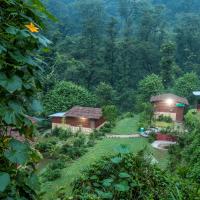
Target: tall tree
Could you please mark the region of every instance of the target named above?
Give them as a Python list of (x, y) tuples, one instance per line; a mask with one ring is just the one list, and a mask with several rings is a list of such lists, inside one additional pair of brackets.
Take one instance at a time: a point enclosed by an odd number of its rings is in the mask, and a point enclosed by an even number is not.
[(133, 32), (133, 23), (134, 17), (136, 14), (137, 5), (137, 1), (135, 0), (119, 0), (119, 13), (122, 19), (123, 27), (124, 32), (123, 33), (125, 37), (131, 37)]
[(63, 81), (56, 83), (55, 87), (46, 94), (43, 100), (45, 111), (48, 114), (55, 112), (61, 111), (64, 112), (68, 110), (70, 108), (77, 105), (84, 106), (95, 106), (96, 104), (96, 98), (86, 89), (73, 83), (64, 81)]
[(140, 40), (152, 42), (160, 47), (166, 34), (165, 33), (165, 24), (163, 17), (164, 9), (162, 6), (158, 6), (150, 9), (144, 9), (144, 11), (142, 13), (141, 19), (139, 22), (138, 32), (138, 36)]
[[(117, 21), (116, 19), (112, 17), (110, 20), (109, 24), (108, 24), (105, 45), (105, 61), (106, 69), (108, 72), (109, 79), (108, 81), (112, 84), (110, 85), (114, 85), (114, 84), (116, 80), (116, 67), (117, 63), (116, 62), (117, 50), (117, 46), (116, 44), (118, 31), (117, 30)], [(106, 79), (108, 78), (107, 76)]]
[(163, 81), (165, 87), (167, 87), (171, 85), (172, 83), (173, 75), (172, 77), (173, 68), (175, 64), (175, 50), (176, 48), (174, 43), (172, 42), (168, 42), (164, 44), (163, 44), (161, 48), (161, 53), (162, 55), (160, 63), (161, 69), (161, 74)]
[(153, 74), (149, 75), (139, 82), (138, 87), (138, 94), (140, 97), (140, 101), (143, 102), (149, 102), (151, 96), (159, 94), (163, 92), (164, 91), (164, 87), (162, 82), (162, 78), (157, 75)]
[(199, 90), (200, 86), (200, 82), (199, 78), (196, 73), (192, 72), (191, 73), (187, 73), (183, 75), (184, 76), (178, 78), (175, 82), (174, 86), (174, 90), (176, 94), (187, 98), (190, 100), (192, 100), (193, 95), (192, 92), (198, 90)]
[(78, 7), (80, 15), (82, 28), (81, 34), (82, 34), (81, 46), (82, 50), (82, 56), (83, 56), (86, 63), (87, 67), (88, 68), (86, 77), (85, 77), (87, 82), (87, 86), (89, 89), (92, 85), (97, 83), (97, 74), (101, 73), (102, 61), (102, 57), (101, 52), (99, 47), (101, 46), (102, 42), (102, 38), (104, 34), (104, 22), (103, 18), (104, 14), (104, 8), (102, 2), (103, 1), (97, 0), (85, 0), (79, 2)]
[(101, 106), (112, 105), (116, 103), (116, 92), (112, 87), (112, 86), (107, 84), (103, 82), (101, 82), (97, 87), (95, 91), (96, 97), (97, 95), (98, 104)]
[(181, 20), (176, 30), (177, 55), (177, 61), (180, 66), (183, 66), (185, 71), (197, 71), (198, 74), (200, 74), (200, 48), (199, 50), (200, 42), (199, 40), (200, 36), (200, 26), (199, 15), (193, 15), (189, 14), (191, 15), (185, 15)]

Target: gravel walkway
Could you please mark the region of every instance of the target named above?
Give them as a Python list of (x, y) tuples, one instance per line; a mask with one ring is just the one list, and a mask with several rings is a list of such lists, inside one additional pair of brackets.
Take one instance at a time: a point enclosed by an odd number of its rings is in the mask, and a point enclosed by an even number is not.
[(167, 146), (168, 147), (171, 145), (176, 144), (176, 142), (166, 141), (157, 140), (155, 141), (151, 144), (154, 148), (162, 150), (167, 150)]
[(130, 134), (126, 135), (122, 134), (108, 134), (107, 133), (106, 138), (137, 138), (141, 136), (138, 134)]

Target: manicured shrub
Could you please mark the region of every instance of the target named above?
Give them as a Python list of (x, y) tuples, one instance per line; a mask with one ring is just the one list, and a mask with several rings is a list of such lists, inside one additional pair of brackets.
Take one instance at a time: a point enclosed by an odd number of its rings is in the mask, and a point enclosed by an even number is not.
[(105, 134), (102, 130), (102, 129), (98, 130), (95, 130), (90, 134), (89, 139), (101, 139), (104, 135), (105, 137)]
[(45, 120), (39, 120), (41, 121), (37, 122), (37, 126), (40, 131), (50, 129), (51, 127), (51, 121), (49, 120), (43, 119)]
[(108, 106), (104, 106), (102, 109), (103, 115), (106, 120), (110, 122), (115, 122), (116, 120), (118, 115), (118, 111), (116, 106), (114, 105), (106, 105)]
[(84, 146), (86, 139), (86, 137), (82, 134), (78, 136), (74, 141), (73, 146), (75, 147), (79, 147)]
[(60, 132), (60, 128), (56, 127), (52, 130), (52, 135), (55, 136), (59, 136)]
[(65, 161), (61, 160), (55, 160), (55, 161), (50, 164), (49, 163), (49, 168), (53, 170), (57, 169), (61, 169), (65, 168)]
[(65, 164), (69, 163), (72, 159), (67, 155), (63, 154), (60, 153), (60, 150), (59, 152), (59, 156), (57, 156), (57, 159), (62, 161), (66, 163)]
[(196, 128), (199, 129), (200, 127), (200, 113), (198, 112), (196, 111), (198, 110), (192, 109), (190, 110), (189, 110), (185, 116), (185, 123), (188, 129), (192, 130)]
[(68, 154), (72, 159), (76, 159), (80, 157), (86, 153), (88, 151), (84, 148), (78, 147), (73, 147), (68, 149)]
[(157, 120), (160, 121), (170, 123), (173, 121), (171, 117), (170, 116), (160, 115), (159, 116)]
[(112, 122), (108, 122), (104, 124), (99, 130), (100, 132), (105, 133), (103, 134), (110, 133), (111, 132), (113, 127), (114, 127), (114, 123)]
[(35, 147), (37, 149), (42, 153), (46, 153), (51, 151), (53, 149), (53, 145), (52, 142), (40, 142), (36, 144)]
[(61, 153), (68, 155), (70, 158), (75, 159), (76, 159), (80, 157), (87, 151), (85, 147), (79, 147), (67, 144), (63, 145), (60, 151), (60, 153)]
[(88, 148), (89, 147), (93, 147), (95, 144), (95, 139), (90, 139), (87, 143)]
[(69, 138), (73, 135), (72, 131), (69, 129), (60, 129), (59, 132), (59, 137), (61, 140), (65, 140)]
[(63, 140), (67, 139), (73, 135), (73, 134), (70, 129), (64, 129), (56, 127), (52, 130), (52, 135), (58, 137), (59, 137), (59, 139)]
[(150, 133), (148, 139), (149, 143), (151, 143), (155, 141), (156, 139), (156, 134), (154, 133)]
[(49, 144), (56, 145), (58, 143), (54, 140), (52, 140), (48, 142)]
[(47, 168), (46, 172), (44, 174), (44, 178), (49, 181), (53, 181), (61, 177), (61, 170), (60, 169), (56, 169), (52, 170), (51, 168)]
[(68, 149), (73, 147), (73, 146), (67, 143), (63, 145), (60, 150), (60, 153), (65, 154), (69, 153), (68, 152)]
[(93, 132), (89, 134), (89, 140), (91, 140), (97, 138), (97, 132), (99, 131), (95, 130)]

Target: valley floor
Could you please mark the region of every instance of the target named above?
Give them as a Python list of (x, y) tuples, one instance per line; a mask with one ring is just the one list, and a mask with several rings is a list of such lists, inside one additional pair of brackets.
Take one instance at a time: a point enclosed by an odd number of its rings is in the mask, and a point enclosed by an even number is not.
[[(55, 195), (57, 190), (61, 187), (65, 187), (66, 191), (70, 196), (71, 192), (71, 188), (72, 189), (70, 185), (77, 176), (78, 178), (81, 174), (81, 171), (86, 168), (91, 164), (99, 160), (102, 156), (106, 156), (111, 155), (115, 153), (115, 148), (121, 144), (126, 145), (127, 145), (130, 151), (131, 152), (136, 153), (146, 147), (147, 151), (148, 151), (152, 152), (154, 156), (159, 163), (158, 163), (161, 168), (165, 168), (167, 164), (168, 156), (168, 155), (167, 151), (161, 151), (153, 149), (146, 139), (144, 138), (105, 138), (96, 142), (98, 143), (93, 147), (89, 148), (87, 153), (80, 158), (68, 164), (67, 167), (62, 170), (62, 174), (61, 178), (51, 182), (46, 182), (42, 184), (42, 191), (47, 192), (44, 196), (44, 200), (51, 200), (55, 199)], [(40, 170), (43, 171), (44, 169)]]

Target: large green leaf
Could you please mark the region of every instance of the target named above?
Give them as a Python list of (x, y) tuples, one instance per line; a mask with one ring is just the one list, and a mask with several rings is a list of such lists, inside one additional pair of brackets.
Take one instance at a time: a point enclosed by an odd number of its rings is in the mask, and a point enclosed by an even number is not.
[(113, 181), (113, 179), (111, 178), (107, 179), (104, 179), (102, 182), (103, 186), (107, 187), (111, 186), (111, 185)]
[(18, 32), (18, 36), (20, 33), (20, 36), (25, 37), (25, 38), (30, 36), (29, 32), (25, 29), (24, 30), (20, 30), (20, 32)]
[(49, 12), (48, 11), (45, 7), (41, 1), (37, 0), (28, 0), (28, 2), (31, 6), (32, 7), (36, 8), (36, 10), (40, 11), (39, 13), (40, 15), (38, 16), (42, 17), (41, 14), (45, 14), (43, 16), (47, 17), (55, 22), (58, 21), (56, 17)]
[(129, 174), (125, 172), (121, 172), (119, 175), (120, 178), (129, 178), (131, 176)]
[(0, 55), (2, 52), (6, 52), (6, 50), (1, 44), (0, 46)]
[(15, 124), (16, 122), (16, 116), (14, 112), (12, 111), (14, 110), (7, 109), (4, 114), (3, 116), (3, 120), (8, 124)]
[(19, 89), (21, 89), (22, 85), (22, 81), (20, 77), (19, 79), (19, 77), (15, 75), (13, 76), (9, 79), (8, 79), (7, 83), (7, 87), (6, 87), (8, 91), (13, 92), (14, 92)]
[(113, 194), (110, 192), (104, 192), (100, 190), (96, 189), (96, 193), (102, 198), (100, 199), (112, 199), (113, 198)]
[(0, 85), (10, 92), (10, 93), (14, 92), (19, 89), (21, 89), (22, 85), (22, 81), (21, 78), (16, 75), (12, 76), (11, 78), (7, 78), (7, 77), (4, 73), (0, 73)]
[(14, 35), (16, 35), (19, 30), (19, 29), (13, 26), (11, 26), (7, 28), (6, 31), (8, 33)]
[(120, 163), (122, 160), (122, 158), (120, 157), (115, 157), (111, 159), (112, 162), (116, 164)]
[(129, 190), (129, 186), (126, 184), (121, 183), (119, 184), (115, 184), (115, 188), (116, 190), (121, 192), (125, 192)]
[(129, 150), (127, 146), (125, 145), (121, 145), (117, 147), (116, 146), (115, 151), (121, 154), (125, 154), (129, 153)]
[(42, 155), (38, 150), (31, 148), (30, 151), (30, 153), (29, 153), (31, 161), (35, 162), (33, 163), (37, 163), (44, 158), (43, 157)]
[(97, 180), (98, 178), (98, 176), (94, 175), (89, 178), (92, 180)]
[(9, 184), (10, 182), (10, 178), (9, 174), (4, 172), (0, 172), (0, 192), (3, 192)]
[(37, 62), (30, 56), (26, 56), (25, 58), (24, 56), (23, 62), (33, 66), (38, 66)]
[(17, 140), (13, 139), (12, 139), (9, 144), (9, 149), (4, 152), (4, 156), (10, 161), (13, 163), (20, 164), (25, 164), (28, 159), (28, 155), (29, 151), (28, 145)]
[(22, 63), (26, 63), (30, 65), (38, 66), (36, 61), (30, 56), (28, 55), (24, 56), (19, 50), (17, 50), (13, 52), (9, 52), (9, 54), (12, 58), (18, 62)]
[(43, 109), (42, 105), (41, 105), (40, 101), (39, 101), (35, 99), (34, 99), (31, 104), (31, 109), (32, 107), (33, 111), (37, 112), (41, 112)]
[(7, 81), (7, 77), (4, 73), (0, 72), (0, 85), (5, 88), (6, 86)]
[(51, 41), (44, 37), (45, 36), (42, 36), (38, 37), (39, 41), (42, 45), (46, 47), (50, 44), (51, 44)]
[(21, 105), (18, 103), (14, 101), (10, 101), (9, 100), (8, 105), (13, 111), (17, 113), (21, 113), (23, 108), (22, 105)]
[(26, 184), (27, 185), (32, 189), (35, 190), (39, 190), (40, 186), (38, 178), (35, 174), (33, 174), (27, 179)]

